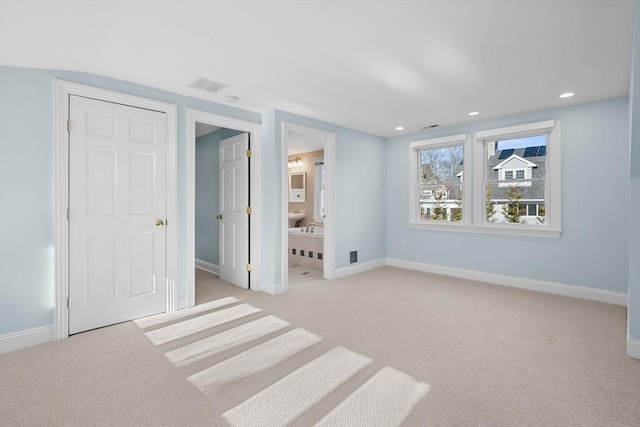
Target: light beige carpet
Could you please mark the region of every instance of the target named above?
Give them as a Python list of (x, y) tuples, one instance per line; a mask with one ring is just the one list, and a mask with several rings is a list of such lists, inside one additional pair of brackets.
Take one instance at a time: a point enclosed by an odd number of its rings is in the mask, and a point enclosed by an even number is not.
[(640, 421), (640, 361), (625, 357), (625, 308), (617, 306), (390, 268), (382, 268), (343, 279), (293, 289), (278, 297), (238, 289), (199, 271), (196, 299), (200, 306), (183, 313), (169, 314), (91, 331), (61, 341), (0, 355), (0, 424), (10, 426), (188, 426), (192, 425), (303, 426), (638, 426)]

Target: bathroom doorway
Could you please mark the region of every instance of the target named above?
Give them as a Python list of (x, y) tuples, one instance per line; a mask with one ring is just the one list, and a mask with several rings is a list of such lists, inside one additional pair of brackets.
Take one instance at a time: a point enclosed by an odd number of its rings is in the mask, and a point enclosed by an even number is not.
[(283, 179), (284, 183), (283, 196), (283, 210), (285, 214), (283, 231), (283, 291), (318, 284), (334, 278), (335, 268), (335, 134), (288, 123), (283, 123), (283, 153), (285, 153)]

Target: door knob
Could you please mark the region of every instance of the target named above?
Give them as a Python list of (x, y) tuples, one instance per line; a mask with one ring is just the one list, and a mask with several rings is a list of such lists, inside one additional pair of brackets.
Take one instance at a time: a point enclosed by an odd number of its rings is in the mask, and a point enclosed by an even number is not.
[(155, 223), (156, 227), (163, 227), (165, 225), (163, 220), (159, 219), (155, 221), (157, 222)]
[(220, 215), (217, 215), (217, 219), (222, 220), (223, 217), (222, 214), (218, 214)]

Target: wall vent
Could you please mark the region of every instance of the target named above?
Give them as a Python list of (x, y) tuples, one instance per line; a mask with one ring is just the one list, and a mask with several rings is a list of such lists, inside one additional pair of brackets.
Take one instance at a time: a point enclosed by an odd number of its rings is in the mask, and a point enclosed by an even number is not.
[(187, 86), (197, 89), (206, 91), (212, 93), (217, 93), (229, 86), (230, 85), (214, 81), (213, 80), (201, 77), (198, 78)]

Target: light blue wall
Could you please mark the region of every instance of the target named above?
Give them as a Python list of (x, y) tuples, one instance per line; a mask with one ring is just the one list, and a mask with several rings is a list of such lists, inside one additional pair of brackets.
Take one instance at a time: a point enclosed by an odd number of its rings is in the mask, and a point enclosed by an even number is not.
[(629, 234), (630, 238), (629, 247), (629, 277), (628, 328), (629, 337), (638, 340), (640, 339), (640, 0), (636, 0), (634, 11), (633, 49), (630, 92), (629, 101), (630, 133), (630, 205)]
[[(282, 140), (282, 123), (285, 122), (336, 133), (336, 269), (349, 267), (349, 252), (357, 250), (359, 264), (385, 258), (385, 185), (386, 175), (385, 148), (386, 142), (384, 138), (277, 110), (272, 113), (274, 120), (274, 128), (269, 131), (269, 137), (274, 139), (268, 143), (271, 149), (267, 157), (263, 154), (263, 194), (272, 194), (282, 188), (282, 171), (285, 167)], [(282, 266), (283, 249), (281, 243), (283, 210), (280, 197), (273, 200), (263, 200), (263, 223), (278, 224), (278, 227), (263, 235), (269, 248), (264, 248), (262, 266), (267, 269), (269, 265)], [(279, 284), (282, 280), (280, 268), (273, 270), (273, 283)], [(277, 247), (274, 251), (274, 241)]]
[(53, 260), (54, 228), (54, 143), (53, 130), (54, 78), (161, 101), (177, 105), (178, 217), (178, 295), (185, 296), (186, 289), (186, 109), (191, 108), (257, 123), (261, 122), (260, 114), (134, 84), (89, 74), (63, 71), (31, 69), (2, 66), (0, 70), (0, 299), (0, 335), (52, 324), (54, 300)]
[[(418, 262), (540, 280), (627, 293), (629, 259), (625, 256), (629, 242), (628, 225), (629, 207), (627, 203), (629, 188), (628, 170), (625, 165), (628, 148), (628, 99), (623, 97), (598, 102), (486, 121), (472, 121), (468, 124), (448, 127), (419, 135), (391, 138), (387, 146), (387, 253), (389, 257)], [(409, 149), (410, 141), (541, 121), (550, 119), (561, 119), (562, 135), (562, 235), (559, 239), (491, 235), (470, 233), (413, 230), (408, 227)], [(406, 241), (406, 247), (399, 247), (398, 242), (402, 239)]]
[(196, 151), (195, 216), (195, 251), (196, 259), (216, 265), (219, 265), (219, 223), (216, 217), (219, 213), (219, 144), (221, 140), (237, 135), (243, 132), (230, 129), (220, 129), (196, 139)]
[(54, 199), (53, 84), (47, 71), (10, 69), (0, 67), (0, 335), (52, 324), (55, 292), (54, 277)]

